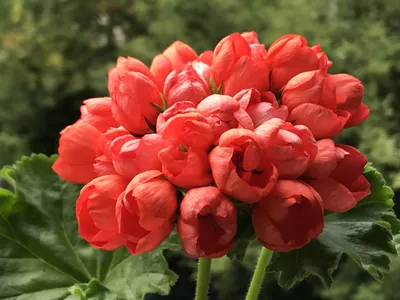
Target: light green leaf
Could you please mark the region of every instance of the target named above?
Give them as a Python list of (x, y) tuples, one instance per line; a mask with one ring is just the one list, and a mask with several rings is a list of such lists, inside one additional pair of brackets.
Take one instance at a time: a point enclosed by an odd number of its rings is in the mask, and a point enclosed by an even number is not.
[(284, 287), (291, 287), (297, 282), (312, 274), (320, 278), (324, 285), (329, 287), (332, 282), (332, 274), (337, 268), (342, 255), (345, 254), (373, 276), (377, 280), (382, 280), (385, 273), (389, 272), (390, 255), (397, 255), (394, 238), (398, 236), (400, 229), (400, 223), (392, 210), (393, 202), (393, 192), (386, 184), (381, 174), (369, 165), (365, 170), (364, 174), (371, 184), (371, 195), (361, 201), (354, 209), (342, 214), (328, 214), (325, 218), (325, 227), (321, 235), (303, 248), (286, 253), (275, 253), (268, 269), (273, 272), (279, 272), (279, 284)]
[(79, 186), (63, 182), (51, 169), (55, 157), (49, 158), (43, 155), (33, 155), (23, 158), (13, 166), (12, 170), (8, 167), (6, 173), (9, 181), (15, 181), (15, 194), (0, 190), (0, 200), (13, 201), (18, 209), (6, 209), (0, 204), (0, 299), (37, 300), (67, 299), (72, 300), (94, 300), (111, 299), (115, 300), (142, 299), (146, 293), (158, 293), (165, 295), (169, 293), (170, 287), (177, 281), (177, 275), (170, 270), (162, 252), (166, 248), (160, 247), (151, 253), (132, 257), (125, 249), (109, 252), (94, 249), (78, 235), (75, 217), (75, 201), (79, 192)]
[(8, 215), (11, 211), (13, 207), (16, 200), (15, 194), (12, 192), (8, 190), (0, 188), (0, 213), (2, 213), (4, 215)]

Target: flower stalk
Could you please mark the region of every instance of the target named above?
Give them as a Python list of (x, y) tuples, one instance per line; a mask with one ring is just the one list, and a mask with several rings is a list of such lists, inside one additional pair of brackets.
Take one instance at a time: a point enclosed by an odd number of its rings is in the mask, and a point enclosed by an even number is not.
[(199, 258), (198, 263), (198, 269), (197, 280), (196, 293), (195, 300), (207, 300), (208, 298), (208, 290), (210, 278), (210, 276), (211, 258)]
[(273, 252), (270, 250), (264, 247), (263, 246), (258, 260), (258, 262), (252, 278), (248, 292), (245, 299), (248, 300), (257, 300), (258, 295), (261, 289), (261, 285), (262, 285), (266, 269), (271, 259)]

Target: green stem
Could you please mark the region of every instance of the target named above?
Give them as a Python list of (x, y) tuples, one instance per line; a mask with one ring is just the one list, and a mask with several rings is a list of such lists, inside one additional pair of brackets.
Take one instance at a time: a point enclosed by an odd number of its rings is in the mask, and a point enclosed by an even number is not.
[(211, 258), (200, 258), (198, 262), (198, 269), (197, 280), (196, 293), (195, 300), (207, 300), (208, 298), (208, 287), (210, 278), (210, 274)]
[(273, 253), (272, 251), (262, 247), (262, 248), (258, 261), (256, 268), (254, 272), (250, 286), (247, 295), (245, 299), (248, 300), (257, 300), (258, 295), (260, 291), (263, 281), (266, 269), (269, 263)]

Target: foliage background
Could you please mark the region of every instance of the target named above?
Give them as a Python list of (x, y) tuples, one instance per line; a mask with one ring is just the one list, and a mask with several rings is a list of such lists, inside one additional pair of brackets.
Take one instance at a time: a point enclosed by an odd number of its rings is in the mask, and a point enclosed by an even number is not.
[[(349, 72), (362, 80), (365, 86), (365, 101), (371, 109), (371, 116), (362, 126), (345, 131), (340, 141), (359, 147), (379, 170), (383, 172), (399, 198), (400, 192), (400, 56), (400, 0), (220, 0), (199, 1), (177, 0), (101, 0), (95, 1), (69, 0), (0, 0), (0, 166), (11, 163), (21, 155), (32, 152), (55, 153), (57, 148), (58, 131), (78, 119), (81, 100), (106, 94), (107, 70), (114, 64), (118, 56), (134, 56), (149, 64), (153, 56), (162, 51), (177, 38), (186, 42), (199, 52), (212, 48), (224, 36), (235, 31), (257, 30), (261, 41), (268, 45), (280, 35), (293, 32), (303, 34), (311, 44), (319, 43), (333, 62), (332, 72)], [(393, 263), (392, 271), (382, 284), (376, 283), (350, 263), (343, 262), (344, 266), (337, 276), (337, 281), (329, 291), (325, 290), (316, 282), (309, 280), (288, 291), (280, 289), (270, 277), (260, 299), (302, 299), (389, 300), (400, 299), (395, 285), (400, 279), (400, 262), (397, 258)], [(221, 259), (213, 263), (214, 274), (211, 299), (243, 299), (259, 247), (254, 246), (248, 254), (244, 265)], [(193, 274), (194, 263), (174, 254), (169, 254), (169, 261), (172, 269), (182, 275), (169, 297), (148, 296), (149, 299), (191, 299), (194, 287)]]

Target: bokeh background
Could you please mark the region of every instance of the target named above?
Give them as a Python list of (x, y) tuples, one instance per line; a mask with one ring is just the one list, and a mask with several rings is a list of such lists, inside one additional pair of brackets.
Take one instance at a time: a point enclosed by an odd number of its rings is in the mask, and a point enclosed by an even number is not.
[[(107, 71), (115, 62), (118, 56), (134, 56), (149, 65), (153, 56), (162, 51), (175, 40), (180, 39), (199, 52), (213, 48), (220, 39), (229, 33), (256, 30), (261, 41), (268, 45), (283, 33), (302, 33), (311, 44), (320, 44), (334, 64), (330, 72), (348, 72), (361, 79), (365, 86), (365, 101), (371, 109), (370, 118), (361, 126), (345, 131), (339, 141), (359, 147), (386, 177), (396, 193), (397, 199), (400, 195), (400, 0), (140, 0), (0, 0), (0, 166), (11, 163), (22, 155), (33, 152), (56, 153), (59, 130), (79, 118), (79, 107), (83, 99), (107, 95)], [(260, 299), (273, 299), (388, 300), (400, 299), (397, 286), (400, 281), (400, 260), (394, 258), (391, 271), (383, 283), (377, 283), (345, 258), (331, 290), (324, 289), (317, 280), (309, 279), (290, 290), (279, 289), (273, 275), (268, 275)], [(249, 251), (243, 264), (222, 258), (213, 262), (213, 275), (210, 299), (243, 299), (259, 250), (254, 244)], [(169, 297), (149, 295), (147, 299), (193, 299), (195, 262), (172, 253), (168, 257), (171, 268), (182, 276)]]

